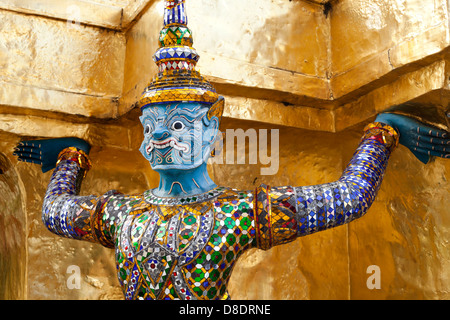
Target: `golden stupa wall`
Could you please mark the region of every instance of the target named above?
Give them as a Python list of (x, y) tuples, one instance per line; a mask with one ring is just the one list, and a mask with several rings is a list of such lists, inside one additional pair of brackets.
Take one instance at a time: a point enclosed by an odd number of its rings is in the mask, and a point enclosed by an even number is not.
[[(449, 26), (447, 0), (339, 0), (335, 1), (187, 0), (189, 25), (194, 33), (194, 46), (201, 56), (198, 68), (228, 101), (221, 129), (279, 130), (278, 172), (273, 175), (261, 175), (264, 164), (210, 164), (210, 173), (217, 184), (243, 189), (252, 189), (259, 184), (300, 186), (328, 182), (338, 179), (357, 146), (363, 126), (379, 112), (394, 104), (409, 101), (433, 102), (448, 106), (449, 72), (448, 62)], [(55, 237), (41, 224), (40, 209), (51, 171), (43, 175), (38, 166), (17, 162), (11, 151), (22, 138), (77, 136), (91, 141), (94, 167), (85, 179), (81, 194), (101, 194), (113, 188), (125, 193), (138, 193), (156, 186), (158, 179), (138, 151), (142, 136), (135, 102), (156, 71), (152, 56), (157, 47), (157, 37), (162, 25), (162, 1), (142, 0), (43, 1), (31, 2), (3, 0), (0, 4), (0, 188), (2, 194), (0, 220), (0, 299), (123, 299), (116, 277), (113, 252), (96, 245)], [(306, 237), (268, 251), (251, 250), (237, 262), (230, 283), (230, 294), (236, 299), (450, 299), (450, 277), (449, 162), (439, 158), (425, 166), (417, 160), (403, 146), (393, 154), (377, 199), (366, 216), (350, 224)], [(380, 273), (380, 288), (369, 289), (370, 266), (377, 266)], [(70, 282), (74, 265), (80, 272), (81, 288), (71, 288)]]

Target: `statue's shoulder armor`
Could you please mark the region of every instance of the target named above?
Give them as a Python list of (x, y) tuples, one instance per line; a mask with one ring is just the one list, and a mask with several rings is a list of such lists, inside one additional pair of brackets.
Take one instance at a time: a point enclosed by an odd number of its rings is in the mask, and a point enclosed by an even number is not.
[(130, 214), (133, 215), (134, 215), (149, 211), (152, 209), (153, 205), (150, 204), (146, 202), (142, 196), (136, 196), (135, 198), (130, 201)]
[(151, 210), (152, 205), (145, 201), (143, 194), (135, 195), (125, 195), (117, 191), (113, 190), (104, 194), (103, 197), (104, 201), (102, 201), (109, 211), (116, 211), (124, 213), (128, 215), (134, 215)]
[(249, 202), (253, 201), (254, 191), (245, 190), (241, 190), (230, 188), (222, 188), (223, 192), (217, 197), (215, 201), (222, 202), (230, 202), (236, 200), (245, 200)]

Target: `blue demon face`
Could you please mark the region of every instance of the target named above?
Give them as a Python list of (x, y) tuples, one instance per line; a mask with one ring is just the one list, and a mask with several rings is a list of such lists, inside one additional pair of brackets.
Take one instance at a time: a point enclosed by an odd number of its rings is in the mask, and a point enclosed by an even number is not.
[(210, 154), (211, 148), (218, 132), (218, 119), (214, 116), (210, 121), (207, 116), (208, 106), (200, 103), (169, 103), (144, 108), (143, 113), (140, 119), (144, 129), (144, 139), (140, 149), (141, 152), (150, 163), (153, 170), (157, 171), (164, 170), (187, 170), (195, 168), (206, 162)]

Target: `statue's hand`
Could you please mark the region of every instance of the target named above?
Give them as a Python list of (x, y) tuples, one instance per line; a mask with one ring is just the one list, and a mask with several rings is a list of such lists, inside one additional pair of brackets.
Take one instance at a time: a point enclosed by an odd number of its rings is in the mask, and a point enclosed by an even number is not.
[(84, 140), (77, 138), (55, 138), (53, 139), (35, 140), (21, 141), (15, 149), (14, 155), (18, 157), (19, 161), (23, 161), (38, 164), (42, 166), (42, 172), (46, 172), (56, 167), (57, 158), (60, 152), (66, 148), (71, 147), (79, 148), (88, 154), (90, 150), (90, 145)]
[(442, 130), (431, 127), (406, 116), (387, 113), (382, 113), (377, 116), (376, 121), (384, 123), (396, 129), (399, 133), (399, 143), (407, 147), (419, 160), (425, 164), (429, 162), (431, 156), (450, 158), (450, 133)]

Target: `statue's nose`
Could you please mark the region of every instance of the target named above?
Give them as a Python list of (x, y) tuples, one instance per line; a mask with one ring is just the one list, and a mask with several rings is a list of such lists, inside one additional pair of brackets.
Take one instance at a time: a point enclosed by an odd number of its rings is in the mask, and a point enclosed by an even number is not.
[(168, 138), (170, 134), (166, 127), (158, 126), (157, 127), (154, 131), (152, 135), (154, 139), (158, 140), (162, 140)]

